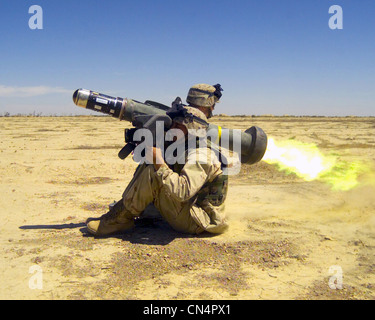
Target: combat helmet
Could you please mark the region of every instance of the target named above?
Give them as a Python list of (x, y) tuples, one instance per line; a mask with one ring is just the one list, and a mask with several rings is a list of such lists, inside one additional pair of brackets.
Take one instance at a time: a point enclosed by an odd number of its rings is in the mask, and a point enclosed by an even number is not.
[(216, 103), (218, 103), (222, 95), (222, 89), (220, 84), (213, 85), (203, 84), (196, 84), (190, 88), (186, 99), (187, 103), (194, 106), (205, 107), (212, 107)]

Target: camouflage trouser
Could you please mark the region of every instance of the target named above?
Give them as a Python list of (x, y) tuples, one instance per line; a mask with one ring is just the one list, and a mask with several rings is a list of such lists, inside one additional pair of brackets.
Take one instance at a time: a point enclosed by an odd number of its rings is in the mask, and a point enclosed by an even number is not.
[(123, 194), (123, 202), (126, 210), (134, 217), (140, 216), (149, 204), (153, 203), (165, 220), (177, 231), (192, 234), (199, 234), (205, 230), (193, 219), (194, 211), (203, 210), (187, 202), (179, 202), (171, 197), (171, 196), (165, 187), (156, 179), (154, 165), (145, 165), (145, 164), (138, 167), (132, 179)]

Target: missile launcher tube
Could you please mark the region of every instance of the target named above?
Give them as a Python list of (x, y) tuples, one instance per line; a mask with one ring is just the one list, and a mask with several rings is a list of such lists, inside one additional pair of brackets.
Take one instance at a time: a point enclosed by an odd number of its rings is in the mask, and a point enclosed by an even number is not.
[[(127, 98), (113, 97), (89, 90), (85, 89), (77, 89), (73, 95), (73, 100), (76, 105), (80, 107), (110, 115), (121, 120), (125, 120), (131, 122), (135, 121), (135, 116), (142, 115), (154, 115), (156, 114), (165, 115), (169, 107), (152, 101), (141, 102)], [(241, 131), (239, 136), (235, 130), (222, 128), (211, 123), (208, 128), (208, 132), (213, 133), (212, 137), (214, 137), (213, 141), (218, 145), (226, 147), (222, 140), (222, 132), (225, 132), (225, 138), (229, 150), (233, 151), (235, 144), (240, 143), (240, 158), (242, 163), (253, 164), (259, 162), (262, 158), (266, 150), (267, 144), (267, 136), (261, 128), (253, 126), (244, 132)]]

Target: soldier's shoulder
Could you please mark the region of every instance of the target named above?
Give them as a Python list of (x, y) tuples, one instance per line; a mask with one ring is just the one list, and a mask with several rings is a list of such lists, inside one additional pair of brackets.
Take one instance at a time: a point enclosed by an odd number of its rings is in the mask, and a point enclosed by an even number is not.
[(188, 149), (188, 154), (187, 158), (189, 163), (195, 163), (193, 162), (209, 165), (220, 165), (220, 162), (215, 152), (210, 148), (206, 146), (200, 146), (200, 147)]

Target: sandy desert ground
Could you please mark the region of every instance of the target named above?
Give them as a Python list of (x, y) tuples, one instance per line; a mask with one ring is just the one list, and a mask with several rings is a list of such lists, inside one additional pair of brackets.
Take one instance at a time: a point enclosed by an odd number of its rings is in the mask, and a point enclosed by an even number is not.
[[(123, 129), (131, 124), (108, 117), (1, 117), (0, 122), (1, 142), (0, 171), (1, 187), (0, 210), (1, 217), (0, 230), (1, 252), (0, 299), (206, 299), (211, 300), (236, 299), (375, 299), (375, 192), (373, 170), (359, 176), (360, 185), (349, 191), (334, 191), (323, 181), (306, 181), (294, 175), (278, 171), (276, 166), (261, 162), (253, 166), (243, 165), (240, 175), (231, 177), (227, 206), (230, 228), (226, 234), (215, 236), (189, 236), (175, 232), (161, 220), (150, 218), (139, 221), (135, 229), (120, 236), (98, 239), (87, 235), (84, 222), (89, 217), (96, 217), (106, 212), (108, 204), (119, 199), (136, 166), (132, 159), (121, 160), (116, 156), (123, 144)], [(268, 135), (281, 140), (293, 139), (316, 144), (324, 154), (335, 154), (341, 161), (364, 161), (370, 165), (375, 164), (375, 118), (277, 117), (234, 117), (218, 116), (213, 118), (213, 122), (228, 128), (238, 128), (244, 130), (253, 125), (261, 127)], [(342, 289), (337, 281), (332, 284), (332, 280), (339, 275), (342, 270)]]

